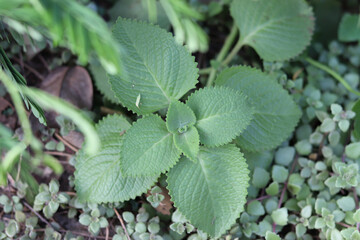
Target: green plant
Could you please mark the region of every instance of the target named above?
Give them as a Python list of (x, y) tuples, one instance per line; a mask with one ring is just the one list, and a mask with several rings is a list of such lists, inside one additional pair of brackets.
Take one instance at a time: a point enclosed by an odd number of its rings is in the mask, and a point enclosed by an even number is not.
[(69, 199), (68, 195), (64, 193), (59, 193), (59, 184), (57, 181), (53, 180), (49, 183), (49, 186), (45, 185), (40, 185), (39, 189), (39, 193), (36, 197), (34, 203), (34, 210), (39, 211), (42, 209), (43, 213), (46, 218), (51, 218), (56, 211), (57, 213), (58, 207), (59, 209), (60, 204), (68, 203)]
[(100, 228), (104, 228), (108, 226), (108, 223), (105, 217), (100, 217), (100, 212), (98, 208), (94, 208), (90, 213), (91, 214), (85, 213), (81, 214), (79, 218), (79, 222), (84, 225), (89, 227), (88, 228), (89, 232), (93, 234), (93, 235), (97, 235), (99, 233), (100, 229)]
[[(110, 87), (105, 93), (111, 99), (115, 96), (123, 106), (142, 117), (131, 125), (123, 116), (110, 116), (99, 122), (96, 127), (100, 138), (101, 150), (94, 155), (89, 155), (82, 151), (78, 154), (76, 163), (75, 184), (80, 200), (98, 203), (125, 201), (147, 191), (157, 180), (161, 173), (166, 173), (169, 192), (178, 211), (196, 227), (214, 237), (218, 237), (230, 228), (243, 210), (247, 192), (249, 173), (244, 155), (239, 151), (258, 152), (274, 148), (288, 138), (300, 118), (300, 111), (291, 97), (273, 77), (253, 68), (242, 66), (228, 68), (222, 71), (215, 80), (217, 71), (228, 65), (243, 45), (251, 45), (264, 60), (285, 60), (295, 56), (302, 52), (310, 41), (313, 27), (313, 17), (311, 8), (302, 0), (268, 0), (260, 2), (241, 0), (231, 3), (231, 12), (236, 24), (240, 30), (240, 37), (238, 42), (227, 56), (237, 32), (235, 27), (216, 60), (219, 64), (211, 68), (206, 87), (195, 91), (191, 90), (198, 84), (196, 63), (185, 48), (176, 44), (172, 36), (162, 29), (142, 22), (119, 19), (113, 28), (113, 34), (126, 53), (122, 59), (124, 72), (109, 76)], [(280, 226), (287, 223), (279, 219), (288, 214), (285, 208), (280, 208), (272, 217)], [(297, 193), (301, 184), (297, 175), (291, 175), (289, 184)], [(263, 15), (254, 14), (260, 6)]]
[[(12, 21), (7, 24), (20, 33), (19, 36), (25, 33), (31, 36), (39, 36), (34, 39), (42, 39), (42, 34), (52, 38), (54, 45), (60, 45), (69, 47), (73, 52), (79, 55), (80, 62), (85, 63), (90, 59), (92, 53), (95, 52), (103, 66), (109, 73), (116, 73), (121, 71), (121, 65), (119, 57), (120, 48), (112, 37), (105, 22), (95, 13), (89, 9), (74, 1), (70, 0), (61, 1), (53, 0), (48, 1), (38, 0), (31, 1), (21, 0), (17, 0), (10, 2), (5, 0), (1, 0), (0, 3), (2, 7), (0, 11), (0, 17), (4, 18), (5, 22)], [(20, 43), (25, 41), (20, 37), (16, 37)], [(39, 28), (44, 27), (44, 29)]]

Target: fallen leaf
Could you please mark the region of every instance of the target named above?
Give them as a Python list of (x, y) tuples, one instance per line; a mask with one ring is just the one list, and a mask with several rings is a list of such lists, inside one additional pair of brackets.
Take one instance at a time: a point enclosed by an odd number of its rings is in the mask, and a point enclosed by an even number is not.
[[(86, 70), (82, 67), (78, 66), (72, 67), (63, 66), (57, 68), (50, 72), (40, 86), (41, 89), (53, 95), (61, 98), (71, 103), (75, 106), (81, 109), (85, 109), (90, 110), (92, 106), (93, 96), (93, 85), (90, 76)], [(55, 112), (46, 112), (47, 124), (50, 127), (57, 127), (58, 125), (55, 119), (57, 115)]]
[(73, 67), (61, 67), (57, 68), (50, 73), (41, 84), (40, 88), (56, 96), (64, 99), (81, 109), (91, 109), (92, 105), (93, 95), (93, 87), (91, 79), (89, 74), (84, 68), (79, 66)]

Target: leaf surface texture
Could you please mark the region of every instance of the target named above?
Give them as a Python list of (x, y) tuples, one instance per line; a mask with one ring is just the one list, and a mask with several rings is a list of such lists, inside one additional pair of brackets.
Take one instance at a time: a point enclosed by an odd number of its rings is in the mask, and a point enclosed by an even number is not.
[(211, 87), (202, 89), (192, 94), (188, 99), (186, 103), (193, 111), (195, 114), (197, 121), (195, 126), (198, 130), (200, 137), (200, 142), (205, 145), (210, 146), (217, 146), (225, 144), (229, 142), (242, 132), (250, 122), (253, 110), (248, 103), (245, 95), (232, 89), (224, 87)]
[(184, 153), (184, 155), (191, 159), (191, 160), (196, 161), (197, 155), (199, 151), (199, 143), (200, 145), (199, 135), (197, 130), (195, 127), (191, 127), (186, 131), (187, 132), (174, 134), (174, 142), (180, 151)]
[[(124, 106), (138, 114), (143, 115), (148, 114), (167, 107), (172, 100), (176, 100), (180, 98), (187, 92), (194, 87), (197, 82), (198, 72), (194, 59), (186, 49), (176, 43), (172, 35), (159, 27), (131, 20), (119, 19), (113, 29), (113, 33), (125, 52), (122, 61), (125, 71), (123, 75), (110, 76), (110, 82), (115, 94)], [(140, 94), (140, 101), (137, 105), (137, 100)]]
[(122, 171), (126, 176), (157, 175), (170, 169), (178, 160), (180, 156), (180, 152), (175, 145), (173, 141), (173, 134), (167, 131), (165, 122), (157, 115), (150, 115), (140, 119), (134, 123), (124, 136), (121, 154), (121, 159)]
[(240, 40), (243, 44), (248, 45), (254, 48), (261, 58), (267, 61), (280, 61), (292, 58), (300, 54), (310, 42), (314, 28), (314, 18), (312, 10), (304, 0), (234, 0), (231, 5), (231, 14), (240, 30)]
[(112, 115), (99, 122), (96, 126), (102, 146), (100, 150), (94, 155), (88, 155), (81, 149), (77, 156), (75, 178), (75, 185), (79, 198), (86, 201), (99, 203), (104, 202), (122, 202), (135, 197), (147, 191), (154, 183), (157, 179), (157, 176), (133, 177), (124, 177), (120, 170), (120, 160), (119, 156), (122, 143), (122, 134), (131, 127), (130, 123), (124, 118), (116, 115)]
[(275, 147), (282, 143), (293, 131), (301, 115), (299, 108), (288, 93), (273, 79), (259, 70), (253, 68), (242, 66), (225, 69), (219, 76), (216, 81), (216, 85), (225, 86), (236, 90), (240, 90), (247, 95), (254, 109), (254, 117), (250, 124), (236, 140), (240, 147), (250, 151), (261, 151), (270, 149)]
[(181, 128), (185, 128), (193, 126), (196, 122), (196, 118), (194, 113), (188, 106), (181, 102), (177, 101), (171, 103), (168, 112), (167, 111), (166, 123), (168, 130), (173, 133), (177, 133), (183, 129)]
[(195, 163), (183, 157), (178, 164), (168, 172), (168, 188), (175, 205), (184, 216), (199, 229), (206, 232), (214, 237), (218, 237), (231, 227), (240, 214), (246, 201), (248, 182), (249, 179), (247, 165), (241, 152), (233, 145), (226, 145), (221, 147), (211, 148), (201, 147), (199, 153), (197, 162)]
[(338, 37), (340, 41), (349, 42), (354, 41), (358, 41), (360, 38), (359, 16), (359, 14), (353, 14), (345, 13), (342, 18), (339, 26), (338, 33)]

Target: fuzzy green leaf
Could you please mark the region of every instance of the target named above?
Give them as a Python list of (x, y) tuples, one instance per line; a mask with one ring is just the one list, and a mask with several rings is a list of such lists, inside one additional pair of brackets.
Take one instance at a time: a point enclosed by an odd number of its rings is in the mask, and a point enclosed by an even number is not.
[[(128, 20), (119, 19), (113, 29), (114, 36), (123, 47), (126, 53), (122, 58), (125, 74), (122, 75), (110, 76), (110, 83), (116, 96), (124, 106), (138, 114), (148, 114), (167, 107), (172, 100), (178, 100), (187, 92), (194, 87), (197, 82), (197, 68), (193, 58), (185, 48), (177, 44), (171, 34), (156, 26), (140, 22)], [(139, 95), (141, 100), (136, 105)]]
[(188, 106), (181, 102), (177, 101), (171, 103), (167, 114), (166, 121), (167, 129), (174, 134), (183, 132), (184, 131), (188, 128), (192, 126), (196, 123), (196, 118), (194, 113)]
[(254, 48), (261, 58), (267, 61), (280, 61), (289, 59), (294, 57), (301, 53), (310, 42), (313, 33), (314, 25), (314, 18), (312, 10), (304, 0), (237, 0), (232, 2), (231, 7), (231, 14), (240, 30), (240, 40), (243, 44), (248, 45)]
[(197, 120), (196, 125), (195, 125), (198, 130), (200, 137), (200, 142), (210, 147), (222, 145), (228, 143), (242, 132), (249, 124), (252, 118), (253, 110), (248, 103), (247, 99), (244, 94), (229, 88), (221, 87), (208, 87), (200, 90), (192, 94), (188, 99), (186, 103), (194, 112)]
[(157, 115), (150, 115), (138, 120), (125, 134), (123, 144), (121, 148), (122, 150), (120, 154), (122, 172), (127, 176), (138, 176), (157, 175), (168, 170), (178, 161), (181, 152), (176, 147), (173, 140), (173, 134), (168, 132), (165, 122)]
[(345, 13), (341, 19), (338, 31), (338, 37), (340, 41), (348, 42), (360, 40), (360, 33), (359, 18), (359, 14), (353, 14)]
[(265, 239), (268, 240), (281, 240), (281, 238), (275, 233), (268, 231), (266, 233)]
[(196, 161), (199, 150), (199, 143), (200, 145), (199, 135), (197, 129), (194, 127), (190, 127), (186, 132), (174, 134), (174, 142), (180, 151), (184, 153), (184, 155), (191, 159), (191, 160)]
[(252, 68), (243, 66), (239, 66), (226, 69), (219, 75), (216, 81), (216, 85), (225, 86), (237, 90), (241, 90), (248, 98), (254, 109), (254, 117), (250, 124), (236, 140), (240, 147), (250, 151), (261, 151), (273, 148), (277, 146), (285, 140), (293, 131), (301, 115), (298, 107), (289, 94), (273, 79), (259, 70)]
[(118, 104), (119, 104), (119, 100), (116, 97), (114, 93), (108, 80), (107, 73), (105, 69), (100, 65), (100, 62), (95, 59), (91, 59), (90, 61), (89, 68), (93, 77), (93, 78), (95, 85), (99, 91), (103, 94), (105, 98), (113, 103)]
[(76, 161), (75, 184), (78, 197), (85, 201), (100, 203), (101, 202), (122, 202), (135, 197), (147, 191), (154, 183), (157, 179), (157, 176), (131, 177), (125, 177), (121, 174), (120, 167), (120, 160), (119, 156), (122, 143), (122, 134), (131, 127), (130, 123), (122, 117), (117, 115), (112, 115), (99, 122), (96, 127), (101, 143), (101, 149), (94, 155), (86, 155), (82, 148), (78, 153)]
[(173, 201), (178, 210), (196, 227), (214, 237), (218, 237), (231, 227), (235, 220), (243, 210), (246, 198), (248, 183), (249, 179), (247, 165), (242, 154), (234, 145), (226, 145), (220, 147), (212, 148), (200, 147), (200, 151), (198, 155), (198, 159), (196, 163), (184, 158), (173, 168), (168, 172), (168, 188)]

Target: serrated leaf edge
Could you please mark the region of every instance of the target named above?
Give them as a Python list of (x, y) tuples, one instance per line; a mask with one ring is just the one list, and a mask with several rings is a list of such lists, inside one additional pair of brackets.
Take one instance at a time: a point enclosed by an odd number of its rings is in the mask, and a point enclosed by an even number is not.
[[(166, 182), (167, 184), (166, 188), (168, 191), (170, 197), (170, 201), (173, 202), (173, 206), (191, 223), (188, 219), (187, 217), (177, 205), (172, 196), (172, 192), (171, 189), (169, 189), (168, 174), (166, 174)], [(238, 151), (241, 155), (243, 159), (244, 159), (246, 164), (246, 158), (245, 158), (243, 153), (240, 151), (239, 147), (234, 144), (224, 144), (227, 145), (233, 145)], [(248, 173), (247, 176), (247, 184), (245, 200), (248, 193), (247, 188), (249, 187), (249, 183), (250, 179), (249, 175), (250, 173), (249, 169), (247, 168)], [(230, 230), (233, 225), (234, 224), (230, 224), (228, 228), (224, 229), (223, 233), (221, 233), (221, 236), (225, 234), (226, 232)], [(208, 233), (204, 230), (194, 225), (195, 227), (195, 228), (199, 229), (204, 232), (212, 236), (212, 237), (216, 237)], [(244, 211), (246, 203), (242, 206), (242, 210), (240, 213)], [(240, 214), (235, 220), (234, 222), (235, 224), (236, 219), (240, 218)], [(217, 148), (215, 147), (208, 147), (211, 148)]]
[[(193, 111), (189, 106), (184, 103), (180, 101), (175, 101), (173, 102), (178, 102), (184, 105), (192, 114), (195, 119), (196, 119), (195, 113)], [(170, 102), (169, 107), (166, 115), (166, 119), (165, 120), (166, 126), (169, 132), (170, 132), (168, 125), (168, 115), (171, 105), (171, 104)], [(193, 126), (197, 123), (196, 122), (193, 124), (188, 126), (191, 127)], [(173, 134), (175, 134), (174, 132)]]
[[(124, 171), (122, 165), (123, 165), (121, 161), (122, 156), (121, 155), (122, 151), (120, 151), (120, 170), (122, 175), (123, 173), (124, 177), (136, 177), (157, 176), (157, 175), (159, 176), (164, 173), (165, 173), (177, 164), (181, 155), (181, 153), (183, 152), (179, 151), (178, 156), (176, 161), (166, 169), (157, 173), (149, 173), (146, 175), (128, 174), (124, 173)], [(129, 129), (138, 123), (138, 121), (150, 116), (154, 116), (158, 117), (162, 122), (163, 120), (159, 115), (155, 114), (146, 114), (148, 115), (143, 115), (143, 117), (134, 122), (133, 123)], [(123, 141), (125, 140), (127, 135), (125, 133), (121, 141)], [(175, 144), (173, 140), (173, 136), (171, 137), (170, 137), (173, 142), (173, 143), (177, 150), (178, 149)], [(169, 134), (173, 135), (173, 134), (169, 132)]]
[[(200, 81), (198, 81), (199, 75), (199, 70), (197, 66), (198, 65), (196, 61), (195, 60), (195, 56), (193, 56), (187, 48), (183, 45), (178, 44), (175, 40), (174, 35), (170, 32), (169, 32), (162, 28), (157, 24), (151, 23), (144, 21), (136, 19), (124, 18), (120, 16), (119, 16), (112, 28), (111, 31), (113, 33), (115, 25), (121, 20), (138, 23), (141, 24), (148, 25), (159, 28), (160, 30), (164, 32), (172, 38), (175, 43), (178, 47), (179, 48), (184, 48), (186, 52), (190, 55), (190, 59), (192, 59), (192, 63), (193, 63), (196, 69), (196, 78), (195, 80), (197, 81), (192, 88), (188, 89), (190, 90), (195, 88), (197, 83)], [(142, 114), (135, 111), (136, 109), (134, 110), (124, 105), (117, 96), (116, 93), (114, 97), (118, 99), (120, 104), (128, 110), (128, 111), (140, 116), (145, 116), (151, 114), (151, 113)], [(110, 83), (110, 79), (109, 78), (110, 74), (107, 73), (107, 79), (110, 84), (110, 89), (115, 93), (113, 89), (113, 85)], [(178, 100), (182, 98), (186, 93), (183, 93), (185, 94), (178, 99), (171, 99), (174, 100)], [(162, 108), (151, 112), (154, 113), (162, 109)], [(170, 104), (170, 101), (167, 106), (168, 108)]]
[[(209, 89), (227, 89), (234, 92), (236, 94), (238, 94), (244, 97), (246, 102), (250, 101), (249, 100), (249, 97), (241, 91), (233, 89), (228, 87), (222, 86), (213, 86), (209, 87), (205, 87), (197, 90), (190, 95), (187, 99), (185, 103), (186, 105), (189, 100), (193, 95), (198, 93), (199, 92), (206, 91)], [(207, 147), (213, 148), (214, 147), (219, 147), (225, 145), (229, 143), (241, 134), (246, 128), (245, 126), (245, 128), (239, 131), (234, 137), (230, 138), (227, 139), (225, 143), (219, 144), (210, 145), (202, 143), (200, 139), (200, 143)], [(251, 112), (251, 115), (249, 123), (247, 126), (249, 126), (251, 121), (253, 120), (253, 116), (255, 112), (255, 109), (250, 105), (252, 104), (248, 104), (248, 106)], [(196, 122), (194, 126), (196, 127)]]
[[(296, 58), (302, 54), (310, 45), (314, 34), (316, 18), (314, 14), (313, 7), (308, 4), (305, 0), (300, 0), (302, 1), (306, 4), (307, 4), (310, 10), (309, 17), (312, 22), (312, 27), (309, 29), (308, 30), (310, 31), (310, 35), (309, 39), (302, 49), (300, 49), (299, 53), (289, 58), (280, 58), (276, 60), (267, 60), (262, 58), (252, 45), (247, 42), (244, 45), (250, 46), (262, 60), (267, 61), (273, 62), (278, 61), (276, 62), (286, 61), (290, 61)], [(233, 19), (235, 19), (233, 15), (233, 9), (234, 8), (230, 7), (230, 14)], [(241, 29), (237, 26), (239, 30)]]
[[(279, 90), (289, 95), (292, 99), (294, 103), (297, 107), (296, 108), (296, 114), (289, 114), (294, 116), (298, 115), (298, 119), (296, 123), (292, 129), (291, 128), (291, 132), (293, 132), (298, 124), (300, 120), (302, 113), (298, 105), (294, 100), (291, 94), (287, 91), (274, 79), (259, 69), (250, 66), (244, 65), (233, 65), (235, 66), (228, 67), (222, 70), (215, 81), (215, 87), (217, 82), (218, 77), (222, 74), (223, 71), (230, 69), (242, 67), (244, 68), (253, 70), (263, 75), (267, 78), (272, 81), (276, 84), (282, 89)], [(280, 144), (274, 145), (269, 146), (271, 147), (260, 147), (259, 150), (250, 149), (240, 145), (237, 140), (238, 135), (234, 141), (237, 147), (238, 147), (252, 153), (270, 150), (275, 148)], [(285, 140), (290, 136), (281, 138), (281, 142), (285, 141)], [(253, 110), (253, 114), (257, 113), (254, 107)], [(251, 104), (251, 99), (247, 96), (250, 102)], [(246, 130), (246, 129), (247, 128), (243, 129)]]
[[(93, 81), (95, 84), (97, 90), (101, 93), (103, 97), (112, 103), (117, 105), (121, 104), (122, 106), (122, 104), (116, 95), (114, 93), (114, 99), (115, 97), (118, 101), (117, 102), (112, 99), (106, 95), (109, 95), (107, 94), (103, 91), (103, 90), (99, 88), (98, 83), (97, 81)], [(108, 73), (106, 73), (106, 79), (105, 79), (109, 85), (110, 86), (110, 90), (113, 92), (112, 86), (109, 81)], [(91, 70), (90, 71), (91, 73)]]
[[(137, 193), (132, 194), (127, 198), (117, 200), (120, 202), (129, 201), (127, 200), (133, 199), (147, 192), (147, 190), (151, 189), (151, 187), (144, 190), (145, 191), (140, 191), (136, 194)], [(101, 204), (102, 203), (112, 203), (117, 201), (90, 201), (86, 200), (86, 197), (78, 195), (77, 196), (81, 203), (82, 202), (88, 202)], [(109, 118), (115, 117), (119, 117), (123, 118), (127, 121), (123, 116), (115, 114), (111, 115), (108, 115), (104, 117), (100, 120), (95, 125), (96, 128), (106, 120)], [(75, 178), (75, 186), (74, 186), (76, 193), (78, 190), (78, 186), (77, 181), (78, 183), (78, 176), (77, 178), (78, 172), (77, 168), (75, 168), (74, 176)], [(79, 154), (84, 154), (86, 153), (81, 153), (81, 150), (77, 152), (76, 157), (77, 158)], [(151, 185), (153, 186), (157, 181), (158, 179), (157, 177)], [(119, 159), (120, 161), (120, 156)]]
[[(197, 162), (197, 159), (193, 159), (193, 158), (189, 156), (184, 152), (183, 151), (176, 143), (175, 138), (175, 134), (173, 134), (173, 141), (176, 147), (184, 156), (188, 158), (195, 163)], [(198, 135), (199, 135), (199, 134), (196, 127), (195, 126), (191, 126), (194, 127)], [(198, 154), (200, 150), (200, 144), (199, 142), (198, 149)], [(181, 158), (180, 156), (179, 159)]]

